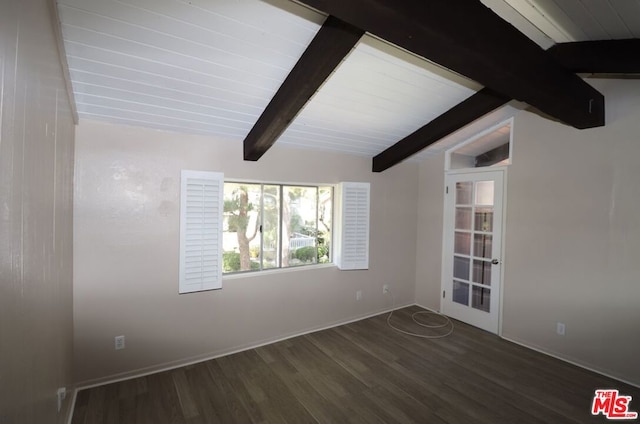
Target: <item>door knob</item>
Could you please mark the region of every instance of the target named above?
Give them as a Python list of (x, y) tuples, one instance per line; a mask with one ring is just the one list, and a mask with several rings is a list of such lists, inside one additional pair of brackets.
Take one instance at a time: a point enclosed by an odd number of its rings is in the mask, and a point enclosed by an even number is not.
[(498, 265), (500, 263), (499, 259), (494, 259), (490, 262), (494, 265)]

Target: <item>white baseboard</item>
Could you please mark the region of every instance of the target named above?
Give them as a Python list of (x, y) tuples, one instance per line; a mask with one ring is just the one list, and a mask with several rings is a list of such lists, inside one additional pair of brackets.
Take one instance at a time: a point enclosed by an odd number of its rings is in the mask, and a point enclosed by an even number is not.
[(317, 327), (313, 327), (308, 329), (270, 339), (267, 339), (243, 346), (238, 346), (231, 349), (185, 358), (135, 370), (125, 372), (101, 378), (76, 383), (77, 391), (141, 377), (186, 366), (195, 364), (249, 350), (303, 335), (336, 327), (359, 321), (390, 312), (399, 309), (414, 305), (416, 304), (411, 302), (404, 304), (384, 309), (371, 313)]
[(629, 385), (635, 387), (640, 388), (640, 384), (625, 380), (621, 378), (591, 367), (579, 362), (558, 355), (545, 350), (542, 348), (530, 345), (524, 342), (519, 341), (506, 337), (501, 337), (502, 339), (526, 348), (537, 352), (573, 365), (578, 367), (603, 376)]
[(438, 313), (442, 313), (439, 310), (430, 308), (431, 307), (424, 306), (418, 303), (415, 303), (414, 305), (427, 310), (433, 312)]

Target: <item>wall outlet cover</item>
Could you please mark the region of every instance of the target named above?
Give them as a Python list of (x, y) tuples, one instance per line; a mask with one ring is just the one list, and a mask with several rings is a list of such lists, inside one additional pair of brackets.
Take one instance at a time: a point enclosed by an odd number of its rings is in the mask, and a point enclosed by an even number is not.
[(123, 335), (119, 336), (116, 336), (115, 339), (115, 350), (120, 350), (125, 348), (125, 336)]

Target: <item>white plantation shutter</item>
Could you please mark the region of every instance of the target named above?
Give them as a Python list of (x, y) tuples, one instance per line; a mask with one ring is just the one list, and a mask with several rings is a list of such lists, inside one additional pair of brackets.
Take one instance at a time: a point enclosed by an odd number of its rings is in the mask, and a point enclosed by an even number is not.
[(345, 270), (368, 269), (369, 261), (369, 228), (370, 206), (370, 183), (343, 182), (338, 185), (337, 202), (338, 209), (337, 220), (338, 228), (338, 238), (335, 248), (335, 257), (336, 265), (341, 269)]
[(181, 174), (180, 245), (180, 264), (179, 293), (186, 293), (205, 290), (218, 289), (222, 288), (222, 238), (224, 178), (222, 173), (183, 170)]

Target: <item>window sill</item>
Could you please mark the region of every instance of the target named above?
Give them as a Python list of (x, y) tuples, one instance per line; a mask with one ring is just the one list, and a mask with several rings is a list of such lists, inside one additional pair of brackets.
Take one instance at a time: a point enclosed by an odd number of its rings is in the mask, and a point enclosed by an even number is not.
[(296, 267), (278, 268), (270, 269), (259, 271), (253, 271), (241, 272), (223, 275), (223, 281), (230, 280), (245, 278), (250, 278), (263, 276), (277, 274), (305, 271), (309, 271), (328, 268), (338, 268), (334, 263), (327, 263), (325, 264), (321, 264), (301, 266)]

